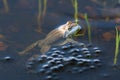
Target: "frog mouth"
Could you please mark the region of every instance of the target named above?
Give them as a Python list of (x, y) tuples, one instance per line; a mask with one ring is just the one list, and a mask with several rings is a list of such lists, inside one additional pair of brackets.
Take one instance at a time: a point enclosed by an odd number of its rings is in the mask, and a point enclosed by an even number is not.
[(63, 37), (66, 38), (78, 33), (79, 33), (79, 31), (83, 28), (81, 26), (77, 24), (77, 25), (66, 31), (65, 32)]

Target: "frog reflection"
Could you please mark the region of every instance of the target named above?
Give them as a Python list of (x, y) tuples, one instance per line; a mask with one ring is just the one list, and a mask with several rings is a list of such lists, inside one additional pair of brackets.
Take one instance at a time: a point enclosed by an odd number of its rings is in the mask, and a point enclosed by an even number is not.
[[(19, 53), (20, 54), (27, 54), (27, 52), (31, 50), (33, 48), (38, 45), (40, 48), (40, 52), (43, 54), (47, 52), (51, 47), (53, 45), (57, 42), (58, 42), (62, 41), (63, 42), (59, 43), (59, 45), (62, 45), (68, 42), (77, 42), (75, 41), (71, 38), (68, 37), (72, 35), (76, 32), (76, 31), (81, 29), (81, 26), (80, 26), (76, 23), (69, 21), (67, 21), (66, 24), (64, 24), (53, 30), (49, 33), (48, 34), (45, 39), (36, 41), (36, 42), (27, 47), (26, 49)], [(63, 41), (61, 40), (65, 40)]]

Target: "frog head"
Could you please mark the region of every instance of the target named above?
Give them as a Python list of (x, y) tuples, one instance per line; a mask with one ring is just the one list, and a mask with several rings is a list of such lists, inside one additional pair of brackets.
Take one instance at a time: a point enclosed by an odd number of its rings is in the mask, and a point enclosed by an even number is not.
[(65, 32), (63, 37), (65, 38), (73, 36), (80, 36), (80, 31), (81, 33), (82, 28), (79, 24), (72, 22), (70, 22), (70, 21), (66, 23), (69, 25), (67, 30)]

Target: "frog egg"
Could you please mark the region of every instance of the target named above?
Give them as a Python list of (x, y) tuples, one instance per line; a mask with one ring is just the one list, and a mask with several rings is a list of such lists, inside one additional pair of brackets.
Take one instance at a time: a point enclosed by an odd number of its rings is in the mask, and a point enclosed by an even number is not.
[(46, 80), (53, 80), (53, 76), (46, 76)]
[(45, 60), (47, 59), (47, 55), (41, 55), (41, 57), (44, 61)]
[(90, 65), (89, 67), (90, 69), (94, 69), (97, 68), (93, 65)]
[(48, 60), (52, 60), (54, 58), (52, 56), (48, 56), (47, 59)]
[(82, 48), (81, 51), (88, 51), (88, 48)]
[(100, 48), (98, 47), (93, 47), (93, 50), (98, 50)]
[(87, 58), (91, 58), (93, 56), (90, 54), (85, 54), (84, 57)]
[(77, 46), (83, 47), (86, 45), (84, 43), (80, 43), (76, 45), (79, 45)]
[(76, 56), (78, 59), (83, 57), (83, 55), (80, 55), (80, 54)]
[(61, 51), (59, 50), (55, 50), (54, 53), (61, 53)]
[(55, 52), (50, 55), (53, 57), (58, 57), (58, 53), (55, 53)]
[(85, 45), (88, 47), (92, 47), (92, 46), (91, 42), (90, 44)]
[(64, 65), (62, 64), (58, 64), (60, 65), (57, 65), (60, 70), (63, 70), (64, 69)]
[(64, 52), (59, 53), (62, 55), (63, 55), (67, 54)]
[(49, 66), (50, 65), (46, 64), (41, 67), (45, 69), (49, 68)]
[(31, 70), (32, 69), (32, 65), (26, 65), (26, 70)]
[(57, 48), (53, 48), (50, 50), (54, 51), (58, 49)]
[(81, 61), (77, 62), (78, 67), (79, 66), (82, 66), (84, 63), (84, 61)]
[(33, 61), (29, 61), (25, 64), (28, 65), (33, 65), (35, 63)]
[(55, 60), (51, 60), (47, 62), (47, 64), (53, 66), (51, 65), (55, 65)]
[(78, 73), (82, 73), (84, 70), (83, 69), (79, 69), (78, 72)]
[(98, 49), (94, 51), (96, 54), (102, 53), (100, 52), (102, 51)]
[(71, 49), (68, 53), (80, 52), (80, 50), (76, 48), (72, 49)]
[(77, 73), (79, 69), (78, 67), (73, 67), (72, 69), (72, 73)]
[(59, 61), (56, 61), (56, 64), (61, 64), (63, 62)]
[(37, 73), (40, 74), (45, 74), (46, 70), (41, 68), (42, 69), (37, 70)]
[(9, 56), (7, 56), (2, 59), (7, 61), (13, 59)]
[(98, 64), (102, 62), (98, 59), (93, 59), (95, 60), (92, 60), (94, 64)]
[(72, 56), (77, 56), (78, 54), (79, 53), (76, 52), (72, 53)]
[(52, 75), (52, 74), (51, 70), (48, 70), (44, 73), (47, 75)]
[(61, 46), (62, 50), (66, 50), (69, 49), (68, 46), (62, 46), (62, 48)]
[(53, 72), (59, 72), (60, 71), (58, 66), (54, 66), (49, 69)]
[(89, 52), (87, 49), (82, 52), (84, 54), (90, 54), (90, 50)]

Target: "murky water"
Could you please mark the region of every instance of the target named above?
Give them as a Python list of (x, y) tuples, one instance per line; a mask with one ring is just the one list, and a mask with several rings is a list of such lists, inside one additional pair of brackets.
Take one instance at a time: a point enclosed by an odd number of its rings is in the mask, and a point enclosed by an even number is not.
[[(5, 0), (0, 0), (0, 78), (3, 80), (44, 80), (41, 76), (28, 72), (25, 68), (25, 64), (28, 59), (35, 54), (40, 54), (39, 49), (39, 47), (36, 47), (30, 51), (30, 54), (23, 56), (21, 56), (17, 53), (19, 52), (26, 48), (27, 46), (36, 41), (42, 39), (52, 30), (56, 28), (60, 25), (65, 23), (69, 20), (74, 20), (74, 9), (72, 5), (71, 0), (47, 0), (47, 8), (46, 13), (42, 20), (40, 22), (40, 27), (37, 21), (38, 11), (38, 0), (8, 0), (8, 6), (9, 10), (7, 11), (3, 2)], [(102, 1), (96, 0), (78, 0), (78, 2), (79, 8), (78, 6), (80, 25), (81, 25), (87, 29), (87, 25), (84, 18), (84, 13), (88, 13), (88, 17), (91, 27), (92, 37), (92, 41), (93, 45), (99, 46), (100, 48), (103, 52), (101, 55), (100, 59), (102, 59), (102, 67), (99, 68), (95, 70), (86, 72), (85, 73), (73, 75), (71, 74), (66, 75), (62, 72), (61, 75), (64, 79), (61, 80), (65, 80), (67, 79), (71, 80), (75, 80), (72, 78), (76, 77), (76, 80), (90, 80), (88, 79), (97, 80), (103, 79), (108, 80), (112, 80), (118, 77), (119, 71), (112, 68), (113, 61), (115, 50), (115, 26), (119, 27), (120, 21), (120, 14), (119, 16), (120, 8), (120, 4), (119, 0), (100, 0)], [(89, 43), (87, 31), (86, 30), (85, 36), (82, 36), (75, 39), (76, 40), (80, 42)], [(38, 31), (39, 28), (41, 28), (41, 32)], [(118, 63), (120, 62), (119, 58)], [(70, 75), (70, 77), (66, 77), (69, 76)]]

